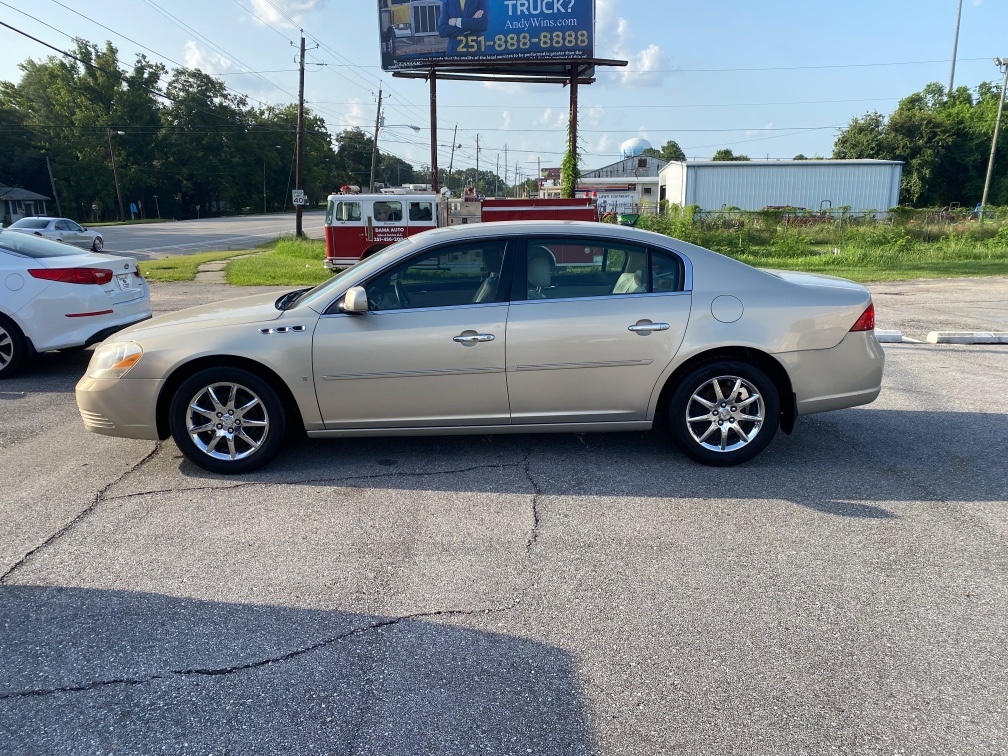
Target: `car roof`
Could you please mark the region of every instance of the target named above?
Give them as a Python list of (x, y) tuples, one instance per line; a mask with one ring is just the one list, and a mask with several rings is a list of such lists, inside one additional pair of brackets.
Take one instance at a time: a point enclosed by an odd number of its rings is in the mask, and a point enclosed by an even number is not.
[(424, 244), (445, 241), (474, 239), (513, 234), (534, 235), (592, 236), (667, 247), (684, 243), (667, 236), (650, 231), (612, 224), (589, 221), (552, 221), (531, 220), (527, 221), (499, 221), (443, 227), (427, 231), (412, 238)]

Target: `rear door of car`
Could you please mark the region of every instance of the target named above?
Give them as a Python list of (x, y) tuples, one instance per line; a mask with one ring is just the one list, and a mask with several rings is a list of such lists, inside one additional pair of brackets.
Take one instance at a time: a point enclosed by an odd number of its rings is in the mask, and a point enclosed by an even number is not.
[[(649, 401), (657, 381), (678, 350), (684, 337), (691, 309), (689, 261), (674, 253), (602, 237), (528, 238), (517, 255), (507, 331), (507, 377), (513, 424), (624, 422), (645, 421)], [(547, 276), (543, 259), (548, 259), (550, 270)]]

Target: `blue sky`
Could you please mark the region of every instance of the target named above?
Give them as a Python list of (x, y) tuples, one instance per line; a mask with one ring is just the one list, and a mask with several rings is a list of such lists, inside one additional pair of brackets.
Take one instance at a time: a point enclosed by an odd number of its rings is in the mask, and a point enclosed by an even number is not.
[[(899, 99), (933, 81), (948, 82), (957, 0), (847, 0), (841, 3), (754, 2), (747, 0), (684, 3), (677, 0), (597, 0), (596, 55), (630, 60), (626, 71), (599, 71), (599, 82), (581, 90), (581, 125), (586, 169), (616, 161), (622, 140), (643, 135), (656, 146), (674, 138), (691, 158), (706, 158), (723, 146), (755, 158), (830, 155), (837, 127), (870, 110), (891, 111)], [(392, 78), (380, 68), (375, 0), (40, 0), (27, 4), (2, 0), (2, 20), (60, 48), (69, 44), (67, 33), (100, 42), (111, 38), (126, 65), (138, 51), (170, 64), (169, 59), (222, 75), (229, 86), (260, 102), (286, 103), (297, 97), (296, 41), (298, 25), (323, 46), (311, 51), (306, 83), (306, 98), (334, 132), (353, 124), (372, 129), (378, 86), (384, 84), (387, 128), (382, 132), (381, 147), (418, 164), (429, 163), (428, 91), (425, 82)], [(439, 88), (439, 141), (442, 165), (447, 167), (454, 128), (458, 124), (456, 167), (474, 166), (476, 137), (479, 133), (481, 168), (505, 161), (532, 177), (538, 159), (544, 167), (558, 165), (563, 149), (568, 92), (559, 86), (442, 82)], [(1008, 55), (1008, 4), (1002, 0), (965, 0), (955, 83), (972, 86), (999, 78), (992, 57)], [(18, 80), (18, 63), (29, 57), (44, 58), (50, 51), (0, 26), (0, 79)], [(415, 124), (425, 129), (418, 135), (395, 124)]]

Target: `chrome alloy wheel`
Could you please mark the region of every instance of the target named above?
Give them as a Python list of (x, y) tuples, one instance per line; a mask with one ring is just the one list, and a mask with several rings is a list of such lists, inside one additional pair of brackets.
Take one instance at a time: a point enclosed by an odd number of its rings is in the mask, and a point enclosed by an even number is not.
[(236, 383), (215, 383), (200, 390), (189, 403), (186, 415), (186, 430), (196, 447), (212, 458), (222, 460), (242, 460), (257, 452), (266, 439), (270, 428), (269, 416), (260, 397), (246, 387)]
[(742, 378), (734, 376), (719, 376), (704, 383), (694, 392), (687, 404), (686, 413), (687, 428), (694, 441), (705, 449), (720, 453), (736, 451), (750, 444), (764, 427), (766, 411), (763, 398), (753, 384)]
[(0, 323), (0, 371), (8, 366), (14, 358), (15, 348), (14, 340), (10, 333)]

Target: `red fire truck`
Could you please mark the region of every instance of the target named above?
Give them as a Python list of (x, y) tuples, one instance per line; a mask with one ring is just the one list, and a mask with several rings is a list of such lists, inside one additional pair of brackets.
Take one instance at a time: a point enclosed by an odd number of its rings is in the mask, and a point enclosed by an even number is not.
[[(459, 199), (439, 200), (434, 194), (333, 194), (328, 199), (325, 229), (326, 251), (325, 266), (331, 270), (346, 267), (406, 237), (438, 227), (482, 222), (526, 220), (568, 220), (599, 221), (594, 199), (489, 199), (483, 200)], [(583, 262), (579, 258), (569, 263)]]

